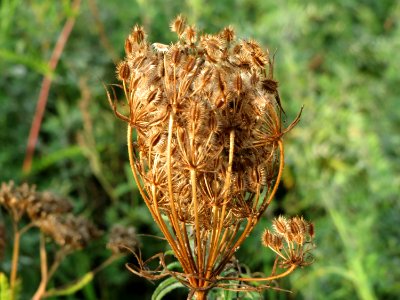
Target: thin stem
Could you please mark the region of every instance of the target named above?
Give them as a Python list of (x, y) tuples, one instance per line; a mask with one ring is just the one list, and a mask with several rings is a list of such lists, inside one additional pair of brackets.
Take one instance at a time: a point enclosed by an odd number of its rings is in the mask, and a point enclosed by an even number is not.
[(229, 281), (230, 280), (235, 280), (245, 282), (251, 282), (270, 281), (275, 280), (280, 278), (285, 277), (294, 271), (297, 267), (297, 265), (291, 265), (291, 267), (283, 273), (267, 277), (261, 278), (244, 278), (230, 277), (218, 278), (220, 279), (225, 281), (225, 280)]
[[(173, 189), (172, 184), (172, 163), (171, 159), (172, 155), (171, 156), (172, 151), (171, 146), (172, 148), (172, 139), (174, 120), (174, 112), (172, 111), (170, 112), (169, 121), (168, 131), (167, 146), (167, 177), (169, 198), (169, 202), (171, 210), (171, 226), (175, 229), (175, 233), (177, 237), (178, 244), (181, 251), (180, 254), (184, 253), (184, 244), (182, 235), (182, 231), (179, 226), (179, 222), (177, 214), (176, 207), (174, 201)], [(187, 264), (186, 263), (186, 259), (188, 259), (188, 256), (185, 257), (182, 255), (182, 259), (186, 258), (180, 262)]]
[[(37, 142), (38, 137), (45, 109), (47, 102), (51, 84), (52, 80), (51, 75), (46, 75), (43, 80), (37, 103), (36, 110), (32, 123), (29, 135), (27, 148), (25, 158), (23, 164), (23, 172), (28, 173), (31, 169), (32, 162), (34, 151), (35, 146)], [(74, 12), (67, 20), (59, 36), (55, 46), (51, 57), (49, 63), (49, 67), (50, 71), (54, 71), (58, 63), (67, 41), (74, 26), (76, 17), (76, 15)], [(81, 0), (75, 0), (72, 5), (74, 11), (78, 11), (80, 6)]]
[[(203, 267), (202, 246), (201, 248), (202, 243), (200, 237), (200, 227), (198, 215), (199, 214), (198, 209), (197, 189), (196, 180), (196, 172), (193, 168), (190, 171), (191, 178), (192, 194), (192, 199), (194, 207), (195, 225), (196, 242), (197, 246), (197, 258), (198, 264), (199, 274), (202, 278), (203, 274)], [(202, 286), (202, 280), (199, 280), (199, 286)]]
[(32, 222), (28, 224), (23, 227), (19, 230), (20, 236), (21, 236), (31, 228), (35, 226), (34, 225)]
[(270, 194), (267, 200), (263, 203), (261, 207), (258, 216), (258, 220), (267, 208), (273, 199), (277, 190), (283, 173), (284, 163), (284, 148), (282, 140), (279, 140), (278, 142), (280, 154), (280, 162), (278, 174), (273, 189)]
[[(225, 217), (227, 201), (227, 198), (229, 194), (228, 190), (229, 190), (231, 184), (230, 180), (231, 178), (233, 159), (234, 154), (235, 134), (235, 130), (231, 130), (230, 133), (229, 155), (228, 162), (228, 167), (226, 175), (225, 183), (223, 189), (224, 194), (225, 192), (224, 200), (224, 204), (223, 204), (221, 213), (219, 216), (218, 220), (221, 221), (217, 225), (215, 243), (216, 241), (216, 244), (219, 240), (221, 245), (223, 243), (222, 239), (220, 242), (220, 239), (222, 231), (223, 224)], [(210, 266), (212, 267), (215, 263), (216, 259), (218, 255), (218, 251), (219, 247), (214, 247), (213, 252), (211, 255)], [(226, 234), (224, 234), (223, 238), (225, 238)]]
[(18, 269), (19, 252), (20, 244), (20, 237), (21, 235), (18, 229), (17, 221), (13, 221), (13, 226), (14, 236), (13, 247), (12, 262), (11, 269), (10, 282), (11, 296), (11, 300), (15, 300), (15, 287)]
[(40, 252), (41, 272), (41, 281), (39, 286), (32, 299), (33, 300), (40, 300), (46, 291), (46, 287), (48, 282), (48, 270), (47, 259), (47, 255), (45, 247), (45, 238), (43, 233), (40, 233)]
[(70, 254), (70, 250), (69, 250), (65, 248), (60, 248), (56, 253), (55, 258), (49, 269), (47, 277), (48, 282), (50, 279), (54, 274), (58, 268), (63, 259), (69, 254)]
[(110, 265), (111, 264), (116, 260), (121, 258), (125, 256), (124, 254), (119, 253), (111, 255), (109, 258), (108, 258), (102, 263), (92, 271), (93, 275), (94, 275)]
[(228, 254), (220, 264), (216, 271), (217, 275), (221, 271), (235, 251), (235, 249), (241, 245), (257, 223), (257, 222), (261, 217), (264, 212), (274, 197), (278, 187), (282, 176), (284, 165), (284, 150), (283, 143), (280, 139), (278, 142), (280, 153), (280, 164), (278, 174), (273, 188), (267, 199), (263, 202), (257, 215), (257, 219), (251, 218), (253, 217), (248, 218), (248, 222), (244, 230), (234, 245), (230, 250)]
[[(169, 231), (166, 227), (162, 219), (161, 215), (159, 215), (159, 211), (155, 212), (147, 196), (140, 183), (135, 164), (134, 159), (132, 143), (131, 139), (132, 135), (132, 128), (128, 123), (127, 130), (127, 141), (129, 160), (130, 165), (132, 173), (136, 182), (140, 193), (153, 218), (158, 225), (160, 229), (163, 233), (179, 261), (183, 261), (178, 247), (174, 240)], [(154, 194), (153, 197), (153, 201), (156, 201)], [(184, 262), (182, 267), (185, 268)]]
[(218, 210), (216, 206), (214, 206), (213, 209), (212, 228), (211, 240), (209, 248), (207, 261), (206, 268), (206, 278), (209, 278), (210, 273), (211, 273), (213, 268), (212, 263), (213, 259), (212, 256), (214, 252), (214, 249), (216, 241), (217, 225), (217, 220)]

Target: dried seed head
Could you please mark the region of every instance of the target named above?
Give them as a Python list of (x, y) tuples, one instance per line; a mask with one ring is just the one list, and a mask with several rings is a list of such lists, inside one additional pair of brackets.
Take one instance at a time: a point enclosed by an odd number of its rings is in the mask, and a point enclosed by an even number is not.
[(117, 66), (117, 78), (122, 81), (125, 80), (129, 79), (130, 73), (130, 69), (128, 63), (124, 61), (121, 61)]
[(34, 200), (36, 195), (35, 192), (36, 187), (34, 185), (30, 186), (25, 183), (19, 186), (15, 186), (13, 181), (11, 181), (7, 184), (3, 182), (0, 189), (0, 205), (10, 212), (13, 219), (18, 222), (25, 213), (28, 206), (31, 201)]
[(132, 31), (130, 37), (131, 42), (135, 43), (139, 45), (143, 44), (146, 38), (146, 34), (142, 26), (136, 25), (135, 26)]
[(265, 247), (269, 247), (273, 245), (274, 243), (274, 235), (269, 229), (265, 229), (265, 230), (262, 235), (262, 243)]
[(224, 42), (219, 36), (209, 35), (204, 35), (200, 37), (200, 44), (204, 49), (206, 53), (206, 57), (209, 62), (216, 63), (221, 57), (223, 53), (222, 51), (224, 46)]
[(131, 42), (129, 38), (128, 37), (125, 41), (125, 54), (128, 55), (131, 53), (132, 53), (133, 49)]
[[(142, 46), (134, 45), (132, 32), (130, 39), (133, 49), (124, 61), (130, 70), (121, 75), (122, 67), (117, 68), (119, 80), (123, 80), (126, 91), (129, 116), (124, 116), (116, 112), (117, 116), (128, 123), (134, 132), (128, 143), (135, 146), (132, 151), (133, 165), (147, 203), (168, 219), (175, 219), (171, 225), (174, 229), (187, 228), (189, 234), (198, 235), (207, 240), (211, 231), (222, 226), (232, 233), (244, 219), (257, 218), (266, 208), (269, 195), (260, 198), (264, 189), (271, 191), (273, 186), (277, 184), (277, 177), (282, 163), (281, 138), (283, 134), (275, 81), (263, 68), (271, 66), (268, 54), (254, 41), (237, 40), (232, 28), (228, 27), (218, 34), (204, 34), (197, 36), (195, 28), (187, 25), (181, 15), (171, 23), (171, 30), (177, 33), (179, 41), (168, 46), (156, 43), (151, 47), (145, 42)], [(271, 235), (269, 243), (277, 249), (281, 249), (284, 241), (282, 234), (291, 235), (291, 229), (287, 220), (281, 217), (275, 221), (274, 228), (278, 233)]]
[(187, 26), (185, 30), (184, 37), (188, 44), (192, 45), (192, 44), (196, 43), (197, 39), (197, 32), (195, 26)]
[(315, 235), (314, 230), (314, 224), (312, 223), (308, 223), (308, 233), (311, 238), (314, 238), (314, 233)]
[(119, 253), (123, 253), (131, 251), (135, 252), (136, 248), (138, 248), (140, 243), (137, 237), (135, 228), (130, 226), (131, 227), (126, 227), (119, 225), (115, 225), (111, 230), (109, 236), (109, 240), (107, 244), (107, 248), (111, 250), (114, 254)]
[(29, 203), (27, 207), (27, 212), (29, 216), (32, 221), (36, 221), (36, 220), (48, 217), (48, 215), (53, 214), (61, 214), (69, 212), (72, 210), (72, 206), (67, 200), (56, 195), (50, 192), (43, 192), (41, 193), (36, 193), (36, 197), (31, 201)]
[(273, 227), (276, 233), (273, 233), (267, 229), (264, 232), (262, 239), (262, 244), (267, 247), (271, 248), (277, 255), (278, 263), (281, 267), (286, 268), (293, 266), (305, 266), (309, 265), (313, 262), (313, 258), (310, 252), (314, 249), (315, 246), (312, 241), (314, 232), (312, 224), (306, 221), (301, 217), (295, 217), (288, 220), (282, 216), (281, 216), (273, 220)]
[(155, 51), (163, 53), (167, 52), (169, 50), (169, 46), (164, 44), (158, 43), (153, 43), (152, 45)]
[(285, 217), (283, 216), (279, 216), (279, 217), (274, 219), (273, 222), (273, 227), (276, 233), (281, 236), (286, 236), (289, 232), (290, 234), (290, 228), (289, 223)]
[(265, 79), (263, 80), (262, 81), (262, 86), (267, 92), (275, 94), (277, 92), (278, 88), (278, 81), (271, 79)]
[(101, 231), (96, 228), (93, 223), (82, 217), (76, 217), (70, 214), (65, 215), (50, 215), (46, 218), (40, 219), (35, 222), (35, 225), (40, 228), (40, 230), (51, 237), (59, 246), (72, 250), (77, 250), (85, 247), (94, 239), (101, 235)]
[(169, 52), (168, 53), (171, 64), (175, 66), (179, 64), (180, 61), (182, 56), (182, 52), (180, 48), (177, 46), (172, 46)]
[(171, 22), (170, 27), (171, 31), (177, 33), (178, 37), (181, 37), (184, 32), (186, 24), (186, 20), (181, 16), (183, 15), (179, 15)]
[(220, 35), (223, 39), (229, 43), (233, 41), (235, 38), (235, 34), (234, 30), (232, 26), (227, 26), (229, 27), (225, 27), (220, 34)]

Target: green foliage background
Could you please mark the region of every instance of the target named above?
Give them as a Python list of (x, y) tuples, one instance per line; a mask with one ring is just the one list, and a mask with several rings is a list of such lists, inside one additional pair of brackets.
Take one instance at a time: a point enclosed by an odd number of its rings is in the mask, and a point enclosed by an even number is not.
[[(47, 63), (66, 18), (72, 13), (70, 1), (22, 0), (2, 0), (0, 11), (0, 181), (34, 182), (41, 189), (49, 189), (72, 199), (77, 212), (85, 214), (105, 229), (116, 223), (135, 225), (140, 233), (159, 234), (140, 198), (128, 169), (124, 125), (115, 118), (109, 109), (103, 84), (115, 83), (115, 59), (122, 59), (124, 40), (134, 23), (144, 24), (151, 41), (165, 43), (176, 38), (169, 31), (169, 21), (180, 12), (205, 32), (215, 32), (232, 23), (239, 37), (253, 37), (276, 54), (275, 77), (280, 83), (280, 90), (289, 125), (303, 104), (304, 110), (301, 121), (286, 138), (286, 167), (280, 192), (272, 208), (238, 253), (237, 257), (254, 271), (270, 272), (272, 255), (260, 246), (259, 235), (273, 216), (283, 213), (289, 216), (301, 214), (315, 222), (317, 247), (314, 266), (296, 272), (281, 285), (293, 291), (292, 295), (271, 290), (263, 295), (269, 299), (396, 299), (400, 293), (400, 201), (400, 5), (399, 1), (349, 0), (272, 1), (268, 0), (188, 0), (184, 1), (150, 0), (111, 1), (103, 0), (83, 0), (74, 27), (56, 71), (52, 74), (53, 81), (31, 173), (25, 176), (21, 171), (28, 136), (43, 76), (50, 73)], [(128, 272), (121, 262), (103, 271), (82, 292), (69, 299), (150, 299), (154, 286)], [(62, 265), (62, 271), (55, 279), (57, 285), (84, 274), (108, 253), (99, 241), (87, 251), (78, 252)], [(28, 299), (38, 283), (40, 271), (38, 261), (32, 258), (37, 254), (37, 236), (33, 233), (23, 240), (20, 272), (22, 279), (22, 299)], [(148, 257), (167, 248), (164, 243), (142, 238), (143, 256)], [(0, 269), (8, 272), (10, 252), (0, 263)], [(185, 297), (177, 292), (171, 299)]]

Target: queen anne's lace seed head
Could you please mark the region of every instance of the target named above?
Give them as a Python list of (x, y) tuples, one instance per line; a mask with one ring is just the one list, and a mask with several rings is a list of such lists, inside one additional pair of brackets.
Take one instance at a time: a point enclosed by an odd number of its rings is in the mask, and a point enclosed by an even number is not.
[[(155, 167), (163, 178), (167, 172), (167, 158), (166, 149), (169, 126), (169, 115), (174, 114), (171, 139), (171, 163), (174, 174), (174, 181), (172, 187), (178, 202), (183, 190), (179, 178), (184, 177), (188, 178), (191, 169), (195, 169), (199, 178), (211, 182), (217, 177), (222, 184), (226, 179), (230, 131), (235, 130), (235, 153), (233, 163), (232, 183), (225, 187), (225, 195), (232, 197), (232, 201), (228, 201), (228, 210), (234, 212), (239, 221), (247, 217), (254, 208), (252, 201), (236, 201), (235, 198), (242, 199), (246, 193), (254, 193), (272, 184), (276, 175), (279, 159), (275, 152), (277, 148), (276, 144), (281, 135), (280, 110), (275, 98), (276, 90), (275, 81), (266, 77), (265, 69), (270, 62), (268, 52), (263, 52), (256, 41), (236, 40), (232, 27), (227, 27), (217, 35), (205, 34), (200, 36), (198, 44), (196, 32), (193, 26), (187, 26), (183, 17), (179, 16), (171, 24), (171, 28), (182, 40), (168, 46), (156, 43), (150, 45), (146, 38), (143, 28), (136, 25), (126, 41), (127, 57), (117, 65), (117, 77), (126, 85), (130, 108), (129, 123), (139, 132), (137, 137), (141, 158), (141, 174), (147, 191), (151, 191), (153, 183), (147, 175)], [(202, 210), (195, 212), (188, 206), (179, 207), (181, 215), (186, 215), (188, 220), (194, 220), (194, 214), (203, 214), (200, 219), (205, 220), (211, 213), (211, 204), (208, 192), (198, 182), (199, 188), (199, 201), (205, 201), (201, 205)], [(159, 201), (169, 196), (168, 185), (158, 185)], [(215, 201), (214, 204), (222, 205), (223, 200)], [(164, 209), (167, 214), (170, 208), (164, 205)], [(271, 84), (259, 84), (259, 82), (271, 82)], [(130, 48), (139, 48), (132, 52)]]
[[(115, 105), (116, 99), (108, 98), (116, 116), (128, 123), (128, 148), (132, 170), (143, 197), (153, 217), (173, 249), (187, 275), (187, 284), (195, 289), (197, 282), (203, 290), (218, 276), (237, 248), (248, 235), (270, 203), (278, 185), (283, 167), (283, 146), (281, 138), (286, 131), (281, 126), (281, 105), (278, 90), (278, 83), (273, 77), (272, 60), (268, 51), (264, 51), (256, 41), (237, 39), (231, 26), (216, 34), (198, 34), (194, 26), (189, 26), (181, 15), (170, 23), (170, 29), (178, 35), (178, 41), (168, 45), (148, 42), (143, 29), (136, 25), (125, 42), (126, 57), (117, 65), (117, 74), (126, 97), (128, 115), (122, 115)], [(283, 246), (283, 236), (290, 233), (290, 224), (281, 220), (275, 224), (281, 235), (266, 233), (264, 244), (273, 246), (278, 252)], [(243, 230), (242, 222), (247, 222), (245, 233)], [(142, 270), (149, 278), (153, 278), (146, 270)], [(289, 129), (298, 122), (298, 117)]]

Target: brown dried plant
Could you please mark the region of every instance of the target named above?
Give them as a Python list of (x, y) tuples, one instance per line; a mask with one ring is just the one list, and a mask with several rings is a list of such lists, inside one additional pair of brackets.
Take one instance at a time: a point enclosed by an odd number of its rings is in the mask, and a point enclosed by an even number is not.
[[(108, 93), (108, 98), (116, 116), (127, 123), (127, 140), (130, 165), (142, 197), (152, 216), (171, 247), (176, 258), (180, 262), (183, 272), (171, 272), (166, 268), (152, 272), (148, 270), (143, 262), (139, 262), (139, 267), (128, 265), (129, 269), (138, 275), (153, 279), (172, 275), (191, 290), (189, 297), (195, 295), (197, 299), (205, 299), (209, 290), (214, 287), (230, 288), (224, 281), (233, 279), (219, 276), (225, 267), (255, 226), (273, 199), (282, 175), (284, 159), (283, 135), (298, 123), (300, 114), (287, 129), (283, 129), (281, 123), (282, 109), (278, 91), (278, 84), (273, 75), (273, 59), (268, 52), (263, 51), (257, 41), (236, 39), (233, 29), (229, 26), (216, 35), (209, 34), (197, 35), (195, 27), (187, 25), (184, 17), (178, 16), (169, 26), (178, 36), (178, 41), (169, 45), (148, 42), (143, 28), (136, 25), (125, 42), (126, 58), (117, 65), (117, 75), (126, 98), (125, 114), (118, 111), (116, 95)], [(269, 277), (256, 280), (270, 281), (283, 275), (275, 274)], [(297, 261), (292, 261), (293, 265), (288, 273), (292, 272), (297, 265)], [(165, 265), (163, 255), (157, 255), (161, 262)], [(235, 278), (240, 282), (252, 279)]]
[[(76, 216), (71, 213), (73, 207), (68, 200), (51, 192), (37, 192), (36, 187), (25, 183), (17, 187), (12, 181), (8, 183), (2, 183), (0, 187), (0, 216), (2, 207), (9, 213), (13, 229), (12, 257), (10, 275), (11, 300), (16, 299), (17, 276), (21, 237), (31, 228), (36, 227), (40, 230), (40, 241), (39, 250), (41, 273), (41, 281), (32, 299), (36, 300), (60, 294), (71, 294), (84, 286), (81, 281), (72, 282), (65, 287), (60, 287), (47, 290), (48, 284), (64, 259), (73, 252), (85, 248), (95, 239), (99, 238), (102, 233), (92, 222), (81, 216)], [(125, 228), (119, 224), (110, 234), (108, 246), (112, 251), (111, 255), (101, 264), (82, 277), (86, 284), (88, 276), (92, 278), (97, 273), (124, 255), (123, 250), (128, 247), (135, 248), (139, 243), (133, 227)], [(5, 250), (5, 225), (0, 221), (0, 258), (1, 260)], [(45, 236), (50, 237), (58, 246), (53, 250), (52, 260), (49, 256)]]

